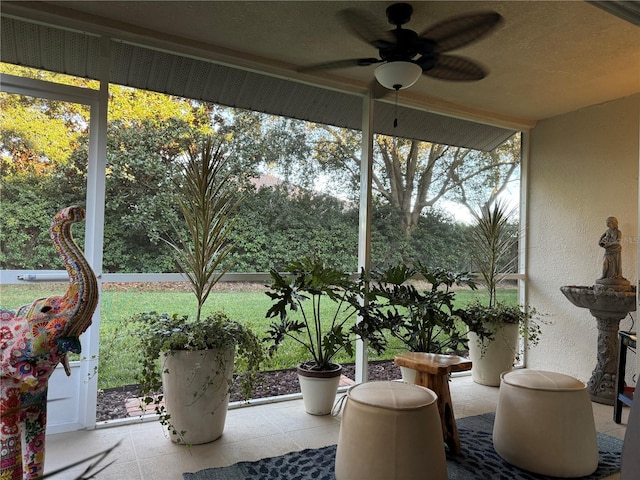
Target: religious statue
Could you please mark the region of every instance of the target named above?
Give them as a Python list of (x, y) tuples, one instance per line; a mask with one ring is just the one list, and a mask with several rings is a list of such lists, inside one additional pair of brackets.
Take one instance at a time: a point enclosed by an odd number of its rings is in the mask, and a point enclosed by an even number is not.
[(603, 233), (598, 242), (599, 246), (605, 249), (601, 280), (606, 279), (618, 279), (622, 278), (621, 252), (622, 248), (621, 243), (621, 238), (622, 234), (618, 228), (618, 221), (616, 217), (607, 217), (606, 224), (608, 229)]

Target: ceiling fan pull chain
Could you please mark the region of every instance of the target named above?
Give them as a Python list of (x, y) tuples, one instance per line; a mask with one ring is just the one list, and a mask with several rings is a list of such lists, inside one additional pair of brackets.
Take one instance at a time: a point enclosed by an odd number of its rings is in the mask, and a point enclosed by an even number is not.
[(395, 92), (395, 110), (394, 117), (395, 115), (394, 122), (394, 128), (397, 128), (398, 122), (397, 114), (398, 106), (398, 95), (399, 89), (396, 89)]

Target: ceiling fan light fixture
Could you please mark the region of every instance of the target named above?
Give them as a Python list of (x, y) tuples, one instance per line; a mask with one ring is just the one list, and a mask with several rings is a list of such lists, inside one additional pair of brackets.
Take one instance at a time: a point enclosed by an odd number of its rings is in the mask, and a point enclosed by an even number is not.
[(377, 67), (374, 72), (375, 77), (380, 84), (384, 87), (391, 90), (398, 90), (407, 88), (415, 84), (422, 74), (422, 68), (418, 65), (412, 62), (404, 61), (392, 61), (383, 64)]

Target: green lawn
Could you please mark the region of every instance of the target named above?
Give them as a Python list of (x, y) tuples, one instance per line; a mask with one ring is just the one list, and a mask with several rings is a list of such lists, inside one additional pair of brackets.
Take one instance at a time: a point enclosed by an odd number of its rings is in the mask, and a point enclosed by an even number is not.
[[(101, 326), (100, 330), (101, 342), (99, 358), (99, 388), (111, 388), (136, 383), (135, 374), (137, 368), (135, 336), (133, 334), (133, 327), (128, 320), (134, 313), (149, 311), (186, 314), (193, 314), (196, 306), (194, 295), (188, 291), (140, 289), (133, 284), (128, 288), (106, 286), (101, 297)], [(220, 309), (230, 317), (252, 328), (260, 336), (264, 336), (270, 322), (265, 315), (271, 304), (270, 298), (262, 291), (219, 291), (212, 294), (205, 307), (205, 313)], [(47, 285), (0, 285), (0, 308), (14, 309), (21, 305), (30, 303), (37, 298), (63, 293), (66, 288), (65, 284)], [(300, 362), (308, 359), (303, 349), (296, 342), (290, 341), (283, 345), (274, 357), (263, 368), (269, 370), (293, 367)], [(461, 306), (482, 295), (482, 291), (458, 290), (456, 302)], [(509, 303), (517, 303), (517, 290), (511, 289), (499, 291), (502, 300)], [(380, 358), (371, 354), (370, 359), (383, 358), (392, 358), (401, 347), (397, 343), (392, 345)], [(335, 360), (344, 363), (353, 362), (354, 359), (343, 354)]]

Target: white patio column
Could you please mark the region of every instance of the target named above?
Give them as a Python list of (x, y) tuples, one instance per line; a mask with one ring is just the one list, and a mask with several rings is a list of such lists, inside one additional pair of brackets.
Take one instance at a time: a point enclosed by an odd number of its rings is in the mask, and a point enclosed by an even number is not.
[[(374, 99), (370, 90), (363, 100), (362, 133), (360, 176), (359, 236), (358, 247), (358, 271), (370, 268), (371, 242), (372, 168)], [(367, 381), (367, 346), (365, 341), (357, 340), (356, 345), (355, 380), (358, 384)]]
[(97, 102), (91, 105), (90, 134), (88, 161), (85, 239), (85, 255), (97, 277), (99, 301), (93, 316), (91, 327), (81, 336), (82, 350), (81, 375), (85, 384), (80, 394), (85, 400), (81, 402), (79, 415), (81, 424), (88, 429), (95, 428), (98, 380), (99, 335), (101, 319), (100, 314), (100, 299), (102, 292), (102, 273), (105, 199), (107, 132), (107, 116), (109, 96), (110, 53), (111, 39), (102, 36), (100, 46), (100, 63), (99, 67), (100, 85)]

